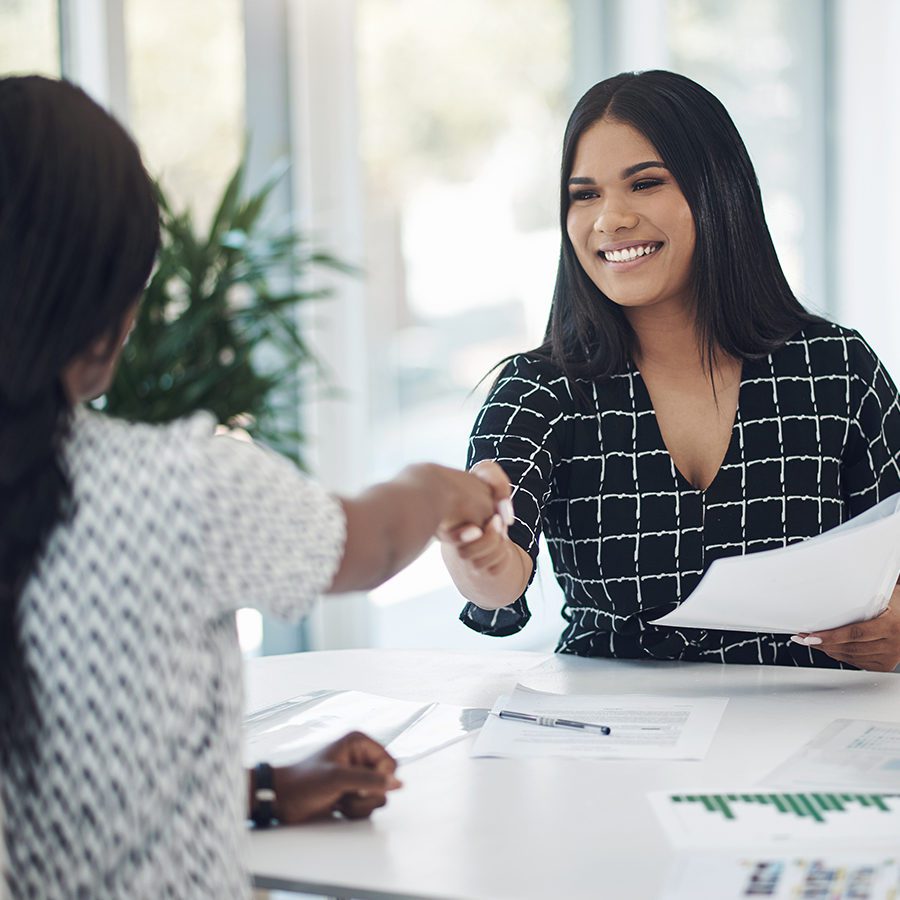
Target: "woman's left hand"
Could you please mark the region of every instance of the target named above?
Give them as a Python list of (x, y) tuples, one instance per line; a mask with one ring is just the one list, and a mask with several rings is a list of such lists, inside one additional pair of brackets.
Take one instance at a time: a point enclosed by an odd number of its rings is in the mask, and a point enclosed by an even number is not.
[(874, 619), (824, 631), (794, 636), (792, 640), (823, 652), (834, 659), (868, 671), (892, 672), (900, 662), (900, 584), (894, 590), (888, 608)]

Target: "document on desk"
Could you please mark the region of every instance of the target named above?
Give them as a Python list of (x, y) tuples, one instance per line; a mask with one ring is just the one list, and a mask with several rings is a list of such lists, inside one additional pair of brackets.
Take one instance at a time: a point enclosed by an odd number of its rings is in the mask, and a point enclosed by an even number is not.
[(750, 789), (744, 787), (728, 793), (682, 793), (654, 792), (649, 795), (650, 802), (670, 840), (675, 846), (695, 849), (760, 847), (812, 842), (817, 846), (832, 843), (848, 847), (848, 842), (857, 841), (863, 846), (888, 844), (895, 845), (900, 831), (900, 794), (892, 793), (797, 792), (777, 793), (758, 788)]
[(775, 900), (895, 900), (900, 897), (900, 854), (861, 849), (855, 852), (840, 851), (785, 854), (743, 851), (739, 854), (691, 853), (678, 858), (669, 872), (659, 900), (744, 900), (748, 898), (769, 898)]
[(483, 723), (487, 711), (436, 703), (424, 703), (394, 699), (360, 691), (342, 690), (321, 690), (298, 696), (246, 716), (244, 724), (244, 761), (248, 767), (262, 761), (275, 765), (285, 765), (300, 760), (353, 730), (361, 730), (384, 745), (399, 762), (406, 763), (464, 738)]
[[(692, 698), (640, 695), (553, 694), (517, 685), (511, 694), (499, 697), (472, 748), (472, 756), (524, 758), (547, 757), (618, 759), (702, 759), (706, 754), (727, 703), (727, 698), (708, 697)], [(560, 727), (551, 727), (499, 718), (501, 709), (534, 715), (556, 717), (610, 727), (609, 735)]]
[(882, 790), (900, 792), (900, 722), (886, 722), (862, 720), (840, 719), (831, 723), (802, 748), (762, 780), (765, 785), (804, 790)]
[(808, 540), (787, 547), (715, 560), (689, 597), (672, 612), (652, 622), (657, 625), (792, 634), (829, 629), (875, 617), (885, 609), (900, 572), (900, 493), (841, 525)]

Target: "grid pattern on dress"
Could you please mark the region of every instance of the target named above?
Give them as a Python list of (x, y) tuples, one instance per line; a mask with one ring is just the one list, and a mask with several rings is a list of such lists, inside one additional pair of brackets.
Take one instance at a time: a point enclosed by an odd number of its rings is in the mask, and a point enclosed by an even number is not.
[[(588, 656), (619, 656), (839, 667), (836, 661), (790, 642), (787, 636), (669, 628), (647, 624), (687, 598), (711, 563), (717, 558), (785, 546), (830, 529), (900, 489), (900, 406), (896, 389), (877, 357), (857, 333), (828, 322), (812, 323), (767, 358), (745, 362), (731, 439), (719, 472), (705, 492), (695, 489), (678, 471), (665, 446), (645, 383), (635, 367), (602, 383), (572, 383), (550, 362), (530, 355), (515, 356), (503, 370), (477, 418), (470, 441), (468, 465), (495, 458), (511, 478), (517, 520), (509, 534), (536, 561), (539, 535), (543, 534), (565, 599), (563, 614), (567, 622), (556, 650)], [(509, 606), (488, 612), (468, 603), (460, 616), (467, 625), (485, 634), (500, 636), (520, 631), (530, 616), (525, 595)]]
[[(19, 628), (39, 721), (7, 702), (0, 704), (0, 806), (4, 807), (9, 891), (12, 898), (243, 898), (250, 894), (243, 863), (245, 785), (241, 762), (242, 680), (233, 611), (239, 606), (259, 604), (278, 614), (299, 617), (330, 579), (343, 549), (344, 522), (339, 503), (302, 477), (290, 463), (259, 447), (212, 436), (212, 421), (206, 415), (164, 427), (125, 424), (79, 410), (65, 451), (77, 505), (74, 519), (56, 528), (20, 601)], [(12, 684), (6, 701), (24, 696), (24, 683)]]

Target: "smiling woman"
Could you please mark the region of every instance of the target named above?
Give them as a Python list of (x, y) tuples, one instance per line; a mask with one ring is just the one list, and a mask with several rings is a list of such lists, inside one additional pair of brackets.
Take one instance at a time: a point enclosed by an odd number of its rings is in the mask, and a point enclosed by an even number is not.
[(562, 252), (544, 344), (508, 359), (476, 421), (470, 443), (469, 466), (496, 459), (511, 478), (516, 515), (513, 526), (444, 541), (443, 556), (459, 589), (469, 600), (461, 619), (478, 632), (499, 636), (518, 632), (531, 617), (524, 593), (531, 581), (542, 532), (564, 595), (566, 625), (556, 650), (581, 655), (891, 669), (900, 661), (900, 595), (885, 614), (867, 624), (806, 637), (659, 627), (649, 623), (686, 600), (714, 559), (785, 546), (834, 527), (900, 489), (900, 408), (896, 387), (860, 335), (807, 313), (788, 287), (766, 225), (757, 179), (741, 138), (721, 103), (698, 83), (670, 72), (618, 75), (589, 89), (573, 111), (564, 138), (561, 192)]

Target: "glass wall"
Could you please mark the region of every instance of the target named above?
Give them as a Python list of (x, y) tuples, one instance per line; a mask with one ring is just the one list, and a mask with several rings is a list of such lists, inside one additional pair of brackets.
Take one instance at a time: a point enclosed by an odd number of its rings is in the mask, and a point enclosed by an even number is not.
[(201, 3), (186, 3), (181, 0), (125, 0), (125, 15), (131, 125), (151, 172), (161, 180), (177, 209), (187, 204), (194, 210), (198, 221), (205, 224), (240, 158), (244, 139), (244, 53), (242, 0), (207, 0)]
[[(546, 322), (558, 254), (558, 154), (569, 103), (570, 18), (567, 0), (456, 0), (363, 0), (357, 5), (361, 150), (365, 170), (368, 256), (366, 266), (369, 367), (367, 407), (371, 442), (370, 480), (388, 476), (409, 461), (429, 459), (459, 466), (464, 463), (468, 433), (488, 382), (478, 383), (502, 357), (539, 343)], [(456, 646), (470, 635), (455, 619), (460, 603), (434, 546), (413, 567), (373, 593), (376, 643)], [(524, 640), (540, 640), (541, 629), (532, 621)], [(560, 604), (548, 601), (551, 616)]]
[(56, 0), (0, 0), (0, 74), (35, 73), (58, 77), (60, 73), (59, 33), (58, 24), (58, 8)]
[(700, 82), (725, 104), (746, 143), (761, 184), (768, 223), (788, 280), (804, 302), (822, 312), (829, 305), (823, 269), (825, 158), (824, 10), (820, 4), (794, 3), (771, 0), (735, 3), (730, 0), (668, 0), (668, 48), (671, 68)]

